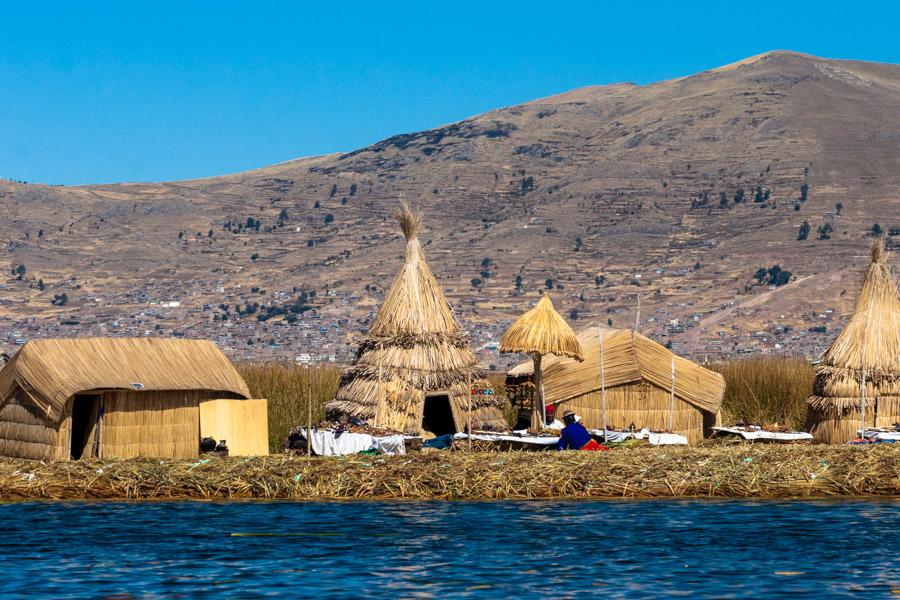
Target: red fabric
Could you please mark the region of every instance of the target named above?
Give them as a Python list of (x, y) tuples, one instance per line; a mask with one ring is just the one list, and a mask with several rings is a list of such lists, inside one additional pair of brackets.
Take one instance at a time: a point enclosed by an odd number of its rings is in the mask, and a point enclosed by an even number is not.
[(592, 439), (579, 450), (586, 451), (609, 451), (610, 448), (597, 442), (596, 440)]

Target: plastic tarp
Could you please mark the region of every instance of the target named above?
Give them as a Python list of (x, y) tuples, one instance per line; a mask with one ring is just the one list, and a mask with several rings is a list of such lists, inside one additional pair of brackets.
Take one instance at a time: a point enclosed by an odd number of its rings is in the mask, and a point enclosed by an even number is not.
[[(406, 454), (404, 437), (400, 435), (377, 437), (368, 434), (348, 432), (336, 432), (332, 430), (312, 430), (311, 443), (313, 453), (319, 456), (342, 456), (356, 454), (369, 450), (375, 450), (384, 454)], [(305, 429), (302, 433), (304, 438), (308, 437)]]
[[(661, 433), (653, 432), (645, 428), (638, 431), (632, 432), (627, 432), (608, 430), (606, 432), (606, 441), (609, 443), (618, 443), (623, 442), (629, 439), (647, 439), (650, 444), (655, 446), (666, 445), (687, 445), (688, 441), (686, 436), (680, 434), (668, 433)], [(602, 437), (604, 433), (602, 429), (595, 429), (590, 431), (593, 435)]]
[[(515, 442), (542, 445), (553, 445), (557, 444), (559, 440), (559, 436), (539, 436), (500, 434), (480, 434), (476, 433), (471, 435), (471, 440), (490, 441), (500, 441)], [(467, 433), (458, 433), (454, 435), (454, 440), (461, 440), (470, 438)]]
[(870, 439), (886, 441), (900, 442), (900, 431), (866, 429), (864, 436), (862, 431), (858, 431), (857, 433), (866, 439)]
[(786, 442), (812, 440), (814, 439), (811, 434), (804, 432), (772, 432), (763, 430), (759, 428), (718, 427), (713, 427), (714, 432), (738, 435), (747, 440), (753, 441), (758, 440), (769, 441)]

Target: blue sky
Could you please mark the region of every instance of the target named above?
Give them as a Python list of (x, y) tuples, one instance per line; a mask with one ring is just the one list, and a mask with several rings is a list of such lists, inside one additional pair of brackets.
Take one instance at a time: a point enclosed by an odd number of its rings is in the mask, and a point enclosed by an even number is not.
[(900, 63), (899, 9), (892, 3), (767, 2), (511, 2), (246, 2), (0, 2), (0, 177), (53, 184), (186, 179), (235, 172), (304, 156), (351, 150), (394, 134), (430, 128), (488, 110), (589, 85), (626, 81), (642, 84), (711, 68), (773, 49), (790, 49), (823, 56)]

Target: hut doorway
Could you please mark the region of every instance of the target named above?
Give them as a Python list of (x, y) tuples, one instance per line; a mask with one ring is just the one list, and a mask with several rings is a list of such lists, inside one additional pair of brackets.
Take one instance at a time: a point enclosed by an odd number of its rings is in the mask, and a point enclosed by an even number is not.
[(422, 426), (423, 430), (429, 431), (436, 436), (456, 433), (457, 432), (448, 394), (440, 395), (427, 396), (424, 401), (424, 405)]
[(98, 453), (99, 432), (98, 430), (101, 395), (91, 394), (93, 395), (76, 395), (73, 400), (71, 423), (70, 450), (70, 457), (73, 461), (84, 457), (96, 457)]

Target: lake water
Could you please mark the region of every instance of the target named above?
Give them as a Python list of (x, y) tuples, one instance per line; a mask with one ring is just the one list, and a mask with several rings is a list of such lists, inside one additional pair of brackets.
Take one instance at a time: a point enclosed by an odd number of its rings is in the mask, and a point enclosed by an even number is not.
[(299, 503), (279, 502), (205, 503), (0, 503), (0, 597), (135, 597), (139, 598), (346, 597), (553, 597), (581, 596), (646, 598), (668, 596), (760, 598), (887, 597), (900, 593), (900, 564), (897, 559), (900, 506), (898, 501), (778, 502), (714, 501), (544, 501), (536, 502)]

